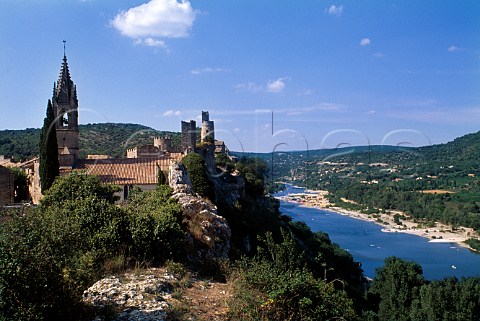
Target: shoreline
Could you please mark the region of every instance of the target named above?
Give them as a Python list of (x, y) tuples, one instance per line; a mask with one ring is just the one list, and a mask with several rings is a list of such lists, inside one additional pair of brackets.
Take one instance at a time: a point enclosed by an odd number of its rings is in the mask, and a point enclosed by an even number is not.
[[(464, 242), (469, 238), (478, 237), (477, 233), (472, 228), (460, 227), (456, 231), (452, 231), (452, 227), (438, 222), (436, 222), (434, 227), (418, 227), (418, 224), (406, 219), (401, 219), (402, 225), (397, 225), (394, 221), (394, 215), (397, 214), (407, 216), (405, 213), (398, 211), (390, 211), (390, 214), (382, 213), (375, 214), (375, 218), (372, 214), (367, 214), (356, 211), (334, 206), (327, 202), (325, 196), (329, 192), (323, 191), (305, 190), (305, 193), (295, 193), (284, 196), (276, 197), (277, 199), (303, 207), (310, 208), (314, 208), (332, 212), (338, 214), (365, 221), (372, 222), (382, 227), (382, 232), (387, 233), (402, 233), (419, 236), (428, 239), (429, 243), (454, 243), (471, 251), (478, 254), (480, 253)], [(382, 220), (379, 223), (378, 219)]]
[(402, 233), (419, 236), (428, 239), (428, 243), (454, 243), (460, 246), (468, 249), (474, 252), (479, 253), (464, 242), (471, 237), (468, 233), (474, 233), (472, 228), (459, 227), (460, 232), (452, 232), (450, 227), (444, 224), (436, 222), (436, 226), (427, 228), (420, 228), (413, 225), (417, 224), (406, 220), (402, 220), (403, 226), (395, 225), (390, 222), (385, 222), (385, 216), (390, 216), (384, 213), (381, 217), (384, 223), (377, 222), (375, 218), (369, 217), (370, 215), (350, 210), (335, 206), (336, 207), (324, 208), (320, 208), (323, 210), (330, 211), (329, 210), (338, 214), (348, 216), (352, 218), (375, 223), (376, 224), (383, 227), (381, 231), (385, 233)]

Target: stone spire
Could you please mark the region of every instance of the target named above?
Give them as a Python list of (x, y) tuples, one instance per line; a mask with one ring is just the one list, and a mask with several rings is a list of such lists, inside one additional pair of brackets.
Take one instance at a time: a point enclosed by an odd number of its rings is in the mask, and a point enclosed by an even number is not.
[(52, 101), (54, 108), (57, 129), (66, 127), (69, 129), (78, 129), (78, 101), (76, 87), (71, 78), (68, 65), (67, 58), (64, 53), (63, 61), (57, 83), (54, 85), (54, 89)]
[(74, 89), (73, 81), (71, 79), (69, 70), (66, 56), (64, 55), (63, 61), (59, 77), (54, 95), (54, 99), (59, 103), (70, 103)]

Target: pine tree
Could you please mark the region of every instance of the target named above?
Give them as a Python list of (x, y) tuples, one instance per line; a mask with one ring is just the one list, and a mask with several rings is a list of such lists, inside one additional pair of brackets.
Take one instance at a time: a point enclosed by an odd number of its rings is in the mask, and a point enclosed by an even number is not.
[(40, 151), (40, 159), (39, 157), (40, 166), (39, 170), (40, 176), (41, 191), (43, 195), (51, 186), (56, 178), (59, 174), (58, 147), (56, 133), (54, 112), (51, 100), (48, 100), (46, 115), (40, 137), (39, 147)]

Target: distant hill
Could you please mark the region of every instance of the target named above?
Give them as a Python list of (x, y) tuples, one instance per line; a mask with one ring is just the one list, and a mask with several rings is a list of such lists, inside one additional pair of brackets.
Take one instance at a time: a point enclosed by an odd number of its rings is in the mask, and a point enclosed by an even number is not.
[[(335, 149), (326, 149), (303, 151), (281, 152), (276, 152), (273, 156), (273, 163), (278, 171), (280, 169), (283, 175), (285, 170), (289, 170), (321, 162), (331, 162), (355, 164), (362, 163), (368, 164), (377, 162), (381, 162), (404, 167), (408, 167), (413, 166), (428, 171), (436, 171), (442, 167), (447, 167), (452, 166), (467, 172), (480, 174), (480, 131), (475, 133), (465, 135), (447, 143), (421, 147), (403, 147), (379, 145), (347, 147)], [(233, 153), (238, 157), (244, 156), (255, 157), (259, 157), (271, 163), (272, 159), (272, 153)]]
[[(180, 133), (155, 130), (149, 127), (137, 124), (108, 123), (95, 124), (79, 125), (79, 137), (80, 157), (86, 157), (87, 154), (107, 154), (116, 157), (124, 156), (126, 149), (139, 145), (152, 143), (152, 138), (156, 136), (170, 135), (172, 138), (172, 144), (174, 148), (180, 145)], [(23, 161), (38, 155), (39, 151), (39, 143), (40, 129), (30, 128), (22, 130), (4, 130), (0, 131), (0, 155), (13, 157), (17, 161)]]
[(479, 166), (480, 160), (480, 130), (479, 132), (465, 135), (457, 138), (451, 142), (448, 143), (418, 148), (418, 152), (422, 154), (429, 163), (433, 163), (440, 164), (444, 166), (448, 164), (449, 165), (463, 164), (465, 168), (471, 169), (476, 171), (480, 170)]

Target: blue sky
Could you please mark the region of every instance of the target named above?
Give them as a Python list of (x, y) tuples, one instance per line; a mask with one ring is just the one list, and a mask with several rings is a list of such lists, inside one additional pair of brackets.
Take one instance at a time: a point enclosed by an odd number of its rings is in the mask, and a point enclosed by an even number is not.
[(193, 0), (184, 2), (173, 0), (2, 0), (0, 14), (0, 129), (18, 129), (42, 126), (47, 100), (51, 97), (53, 82), (57, 81), (63, 56), (63, 39), (67, 40), (66, 52), (72, 77), (79, 91), (80, 123), (117, 122), (139, 123), (161, 130), (180, 131), (180, 120), (198, 119), (202, 110), (209, 110), (216, 127), (216, 138), (225, 140), (231, 150), (260, 151), (329, 148), (352, 145), (381, 144), (414, 146), (451, 141), (456, 137), (480, 130), (480, 0), (409, 1), (353, 1)]

